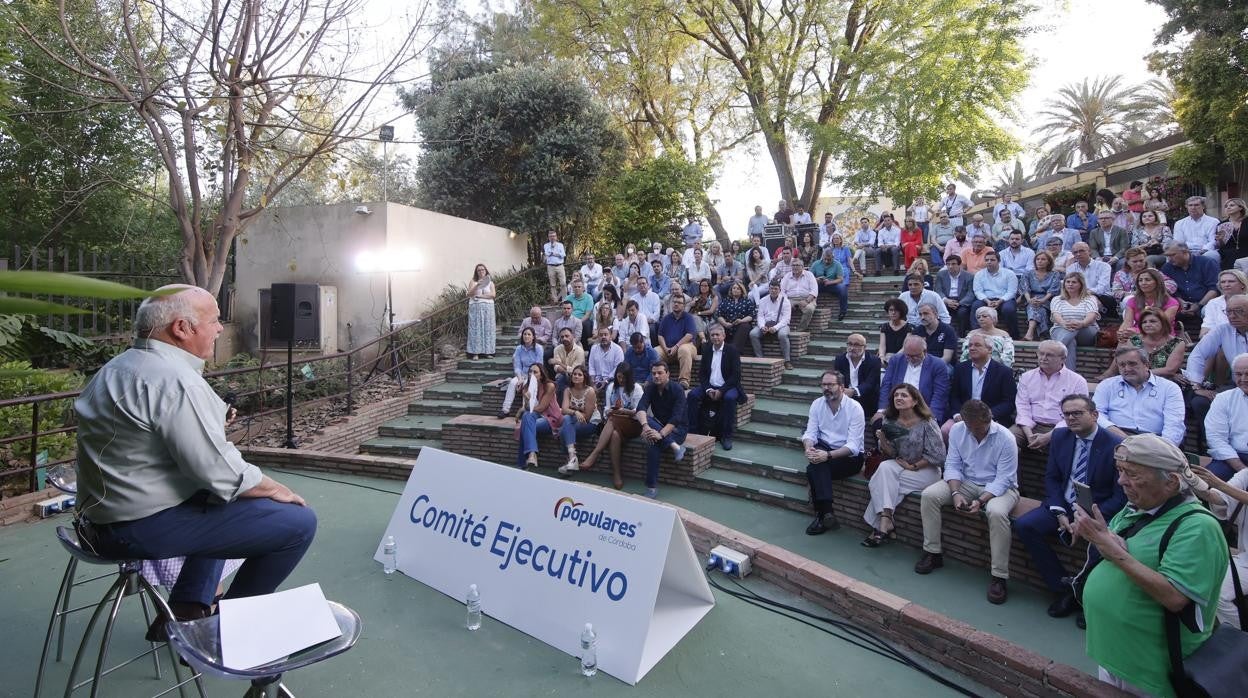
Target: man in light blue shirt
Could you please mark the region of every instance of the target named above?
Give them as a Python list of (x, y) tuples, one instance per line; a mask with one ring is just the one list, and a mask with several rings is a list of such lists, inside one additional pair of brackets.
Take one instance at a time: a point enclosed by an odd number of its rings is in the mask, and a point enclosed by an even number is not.
[(1022, 244), (1023, 240), (1023, 234), (1015, 231), (1008, 235), (1008, 243), (1000, 252), (1001, 266), (1012, 272), (1017, 276), (1021, 277), (1034, 269), (1035, 252)]
[(1181, 385), (1195, 389), (1190, 395), (1188, 406), (1190, 414), (1202, 425), (1200, 440), (1202, 444), (1207, 440), (1204, 424), (1216, 391), (1224, 387), (1207, 380), (1205, 368), (1214, 357), (1220, 354), (1229, 363), (1238, 356), (1248, 351), (1248, 295), (1240, 294), (1229, 298), (1226, 304), (1227, 323), (1218, 326), (1200, 340), (1190, 353), (1185, 371), (1174, 379)]
[(1181, 446), (1185, 435), (1185, 409), (1181, 390), (1174, 382), (1154, 376), (1148, 367), (1149, 358), (1145, 351), (1136, 347), (1124, 347), (1115, 352), (1119, 375), (1100, 382), (1094, 393), (1093, 400), (1099, 413), (1098, 425), (1120, 438), (1137, 433), (1155, 433), (1177, 446)]
[(768, 223), (769, 219), (763, 212), (761, 206), (755, 206), (754, 210), (755, 212), (748, 221), (747, 230), (747, 236), (763, 236), (764, 228)]
[(631, 299), (637, 302), (640, 312), (645, 315), (651, 327), (651, 337), (654, 338), (654, 330), (662, 311), (661, 299), (659, 295), (650, 289), (649, 282), (643, 278), (638, 281), (638, 292), (632, 295)]
[(1232, 362), (1231, 368), (1234, 387), (1217, 395), (1213, 400), (1204, 422), (1209, 455), (1214, 459), (1207, 467), (1224, 480), (1228, 480), (1238, 471), (1243, 470), (1248, 463), (1248, 412), (1248, 353), (1240, 353)]
[[(101, 555), (123, 559), (160, 559), (186, 557), (168, 599), (176, 620), (187, 620), (209, 616), (226, 559), (247, 558), (224, 597), (230, 599), (271, 593), (286, 579), (309, 547), (315, 534), (316, 518), (303, 499), (250, 464), (225, 437), (227, 407), (200, 374), (222, 329), (216, 299), (204, 289), (180, 284), (158, 289), (172, 293), (145, 299), (135, 317), (135, 344), (102, 367), (74, 403), (77, 415), (78, 519), (74, 524), (84, 544)], [(148, 630), (149, 639), (163, 639), (166, 618), (162, 613)]]
[(876, 246), (874, 253), (877, 275), (881, 275), (883, 270), (883, 259), (886, 254), (894, 274), (899, 273), (899, 267), (901, 263), (901, 252), (900, 248), (901, 230), (896, 224), (891, 214), (884, 213), (881, 217), (880, 221), (876, 228), (877, 232)]
[(1018, 283), (1018, 278), (1014, 272), (1001, 268), (999, 254), (989, 248), (984, 257), (986, 267), (975, 273), (973, 284), (975, 299), (972, 304), (972, 316), (976, 315), (980, 307), (991, 307), (997, 312), (999, 320), (1012, 338), (1018, 338), (1018, 317), (1016, 303)]
[(904, 302), (908, 308), (907, 321), (917, 327), (920, 323), (918, 308), (924, 304), (930, 304), (936, 308), (939, 320), (947, 324), (951, 323), (951, 317), (947, 307), (941, 300), (941, 296), (934, 291), (923, 288), (923, 279), (918, 276), (908, 276), (906, 279), (907, 291), (900, 294), (898, 298)]
[(943, 479), (927, 487), (920, 496), (924, 541), (924, 554), (914, 568), (917, 574), (927, 574), (943, 565), (941, 540), (942, 508), (951, 504), (960, 511), (972, 514), (984, 511), (988, 521), (991, 555), (991, 577), (987, 600), (997, 605), (1007, 600), (1006, 580), (1009, 576), (1009, 561), (1012, 536), (1010, 515), (1018, 501), (1017, 483), (1018, 455), (1016, 441), (1008, 429), (993, 421), (990, 407), (979, 399), (965, 401), (961, 410), (962, 421), (954, 425), (950, 432)]

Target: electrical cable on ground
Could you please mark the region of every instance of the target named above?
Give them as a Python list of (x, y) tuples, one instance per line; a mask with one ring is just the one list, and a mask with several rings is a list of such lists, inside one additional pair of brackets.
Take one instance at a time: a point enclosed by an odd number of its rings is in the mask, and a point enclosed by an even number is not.
[(398, 496), (402, 496), (402, 492), (398, 492), (368, 485), (330, 478), (312, 475), (306, 473), (278, 468), (270, 467), (267, 470), (285, 475), (292, 475), (342, 485), (355, 487)]

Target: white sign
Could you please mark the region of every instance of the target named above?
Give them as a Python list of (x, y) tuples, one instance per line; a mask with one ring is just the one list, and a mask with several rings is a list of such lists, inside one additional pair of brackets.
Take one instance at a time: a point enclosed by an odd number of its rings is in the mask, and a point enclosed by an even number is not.
[[(598, 637), (598, 668), (630, 684), (635, 684), (715, 605), (700, 564), (677, 512), (655, 503), (430, 448), (422, 449), (385, 533), (397, 541), (398, 570), (458, 600), (465, 600), (469, 584), (476, 584), (481, 594), (483, 612), (564, 652), (579, 657), (579, 636), (586, 622), (592, 623)], [(380, 542), (374, 559), (383, 561)]]
[(312, 584), (271, 594), (233, 599), (221, 599), (219, 606), (220, 613), (219, 628), (223, 664), (234, 669), (248, 669), (272, 662), (304, 649), (340, 636), (341, 630), (319, 584)]

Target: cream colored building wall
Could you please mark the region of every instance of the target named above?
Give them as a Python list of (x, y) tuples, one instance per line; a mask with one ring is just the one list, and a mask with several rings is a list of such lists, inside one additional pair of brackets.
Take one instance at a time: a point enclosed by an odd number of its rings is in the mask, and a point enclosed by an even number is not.
[[(396, 321), (402, 323), (419, 318), (445, 286), (453, 283), (466, 288), (475, 264), (482, 261), (496, 276), (527, 262), (526, 237), (517, 235), (513, 240), (506, 229), (398, 204), (367, 203), (370, 215), (356, 213), (357, 203), (334, 205), (268, 209), (239, 239), (236, 271), (234, 311), (244, 343), (250, 351), (258, 348), (258, 290), (282, 282), (323, 284), (337, 286), (339, 351), (358, 346), (377, 336), (386, 327), (386, 272), (360, 272), (355, 262), (361, 252), (371, 253), (382, 259), (416, 267), (414, 271), (391, 272)], [(348, 323), (352, 342), (348, 345)]]

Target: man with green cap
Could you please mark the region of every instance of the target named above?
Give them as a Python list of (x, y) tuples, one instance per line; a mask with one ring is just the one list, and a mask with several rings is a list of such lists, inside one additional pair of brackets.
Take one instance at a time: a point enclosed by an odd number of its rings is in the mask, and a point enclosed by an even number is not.
[[(1205, 514), (1191, 490), (1208, 487), (1191, 470), (1183, 453), (1173, 444), (1153, 433), (1128, 436), (1115, 450), (1115, 461), (1128, 504), (1107, 524), (1095, 506), (1090, 514), (1076, 506), (1074, 532), (1096, 547), (1101, 560), (1087, 576), (1082, 599), (1087, 621), (1087, 652), (1099, 665), (1099, 679), (1136, 695), (1175, 696), (1169, 678), (1171, 666), (1166, 641), (1163, 609), (1179, 614), (1181, 651), (1186, 657), (1208, 639), (1214, 630), (1220, 589), (1229, 558), (1227, 543), (1214, 517)], [(1159, 547), (1166, 530), (1181, 516), (1162, 558)]]

